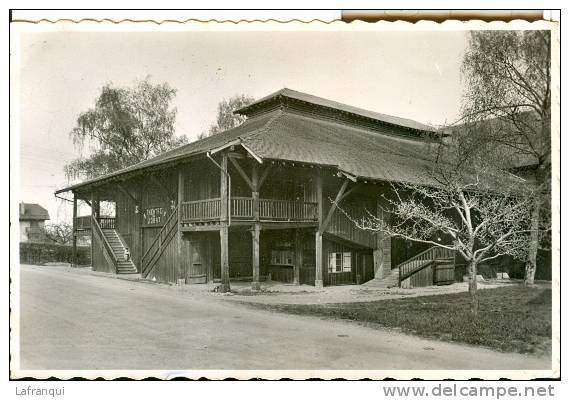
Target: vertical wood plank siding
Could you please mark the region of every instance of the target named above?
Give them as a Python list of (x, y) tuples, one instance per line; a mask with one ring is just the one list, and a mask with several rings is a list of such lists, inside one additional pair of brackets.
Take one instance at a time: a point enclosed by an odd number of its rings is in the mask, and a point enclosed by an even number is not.
[[(167, 245), (157, 263), (151, 272), (147, 277), (147, 279), (155, 280), (161, 282), (176, 283), (177, 275), (177, 268), (176, 264), (178, 248), (176, 240), (171, 240)], [(144, 233), (144, 243), (152, 243), (156, 238), (160, 231), (160, 228), (145, 228)]]
[(432, 286), (434, 282), (434, 274), (433, 276), (434, 270), (433, 265), (431, 265), (414, 274), (408, 278), (402, 281), (401, 288), (410, 288), (419, 287)]
[[(129, 248), (133, 261), (139, 272), (140, 272), (140, 262), (142, 246), (140, 231), (141, 227), (140, 223), (142, 210), (140, 208), (138, 215), (136, 212), (136, 204), (132, 199), (122, 192), (118, 190), (116, 201), (116, 217), (115, 228)], [(137, 196), (141, 196), (133, 185), (128, 186), (129, 191)]]
[(92, 270), (102, 272), (115, 273), (115, 269), (114, 264), (109, 258), (109, 256), (105, 250), (105, 247), (101, 237), (94, 231), (92, 234)]

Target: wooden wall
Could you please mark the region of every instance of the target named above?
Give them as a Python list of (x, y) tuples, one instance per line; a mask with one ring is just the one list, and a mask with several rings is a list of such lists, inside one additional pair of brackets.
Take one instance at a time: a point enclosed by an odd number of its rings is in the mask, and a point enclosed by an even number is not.
[(208, 160), (199, 160), (189, 166), (184, 167), (183, 171), (184, 177), (184, 201), (193, 201), (214, 198), (218, 198), (220, 195), (220, 171)]
[[(141, 210), (137, 213), (135, 212), (136, 204), (129, 196), (119, 190), (116, 196), (116, 229), (127, 245), (130, 250), (132, 259), (135, 265), (140, 270), (140, 260), (142, 255), (140, 227), (141, 217)], [(129, 187), (131, 193), (139, 197), (139, 195), (136, 191)]]
[[(178, 276), (178, 248), (176, 239), (172, 239), (169, 243), (151, 272), (147, 277), (147, 279), (154, 280), (161, 282), (176, 283)], [(148, 243), (154, 239), (161, 228), (145, 228), (143, 231), (143, 242)]]
[(96, 234), (92, 236), (93, 238), (92, 248), (93, 253), (92, 260), (92, 270), (102, 272), (115, 273), (114, 265), (113, 264), (106, 254), (104, 249), (104, 245), (100, 238)]

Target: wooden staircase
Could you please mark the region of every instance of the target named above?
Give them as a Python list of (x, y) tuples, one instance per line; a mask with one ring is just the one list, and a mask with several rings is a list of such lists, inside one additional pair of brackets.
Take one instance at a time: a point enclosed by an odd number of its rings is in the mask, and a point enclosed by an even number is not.
[(380, 278), (375, 278), (367, 282), (362, 285), (364, 287), (378, 289), (388, 289), (399, 286), (399, 269), (395, 268), (391, 270), (390, 274), (384, 277)]
[[(454, 265), (455, 253), (454, 251), (437, 246), (433, 246), (398, 265), (399, 277), (399, 286), (405, 288), (431, 286), (434, 284), (441, 284), (436, 282), (436, 272), (433, 270), (440, 264), (450, 264)], [(424, 269), (428, 273), (424, 273)], [(423, 276), (419, 275), (423, 273)]]
[(138, 273), (137, 269), (131, 259), (127, 260), (125, 257), (126, 246), (120, 236), (115, 229), (101, 229), (104, 236), (111, 247), (114, 258), (116, 261), (116, 270), (117, 274), (134, 274)]
[(390, 274), (382, 278), (375, 278), (363, 284), (363, 286), (372, 288), (385, 289), (396, 287), (409, 288), (413, 287), (430, 286), (434, 284), (434, 276), (435, 272), (432, 269), (431, 274), (426, 274), (425, 279), (414, 279), (417, 281), (415, 286), (411, 285), (411, 278), (415, 275), (420, 273), (429, 267), (435, 268), (439, 264), (454, 264), (454, 260), (455, 254), (452, 250), (448, 250), (437, 246), (433, 246), (403, 262), (396, 267), (392, 269)]

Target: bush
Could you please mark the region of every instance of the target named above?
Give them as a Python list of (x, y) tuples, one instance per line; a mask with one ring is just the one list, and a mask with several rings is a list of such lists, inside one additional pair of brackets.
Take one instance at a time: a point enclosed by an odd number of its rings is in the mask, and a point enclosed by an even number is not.
[[(51, 243), (44, 243), (24, 242), (20, 244), (20, 263), (35, 264), (40, 265), (49, 262), (63, 262), (72, 263), (72, 246), (68, 245), (62, 245)], [(80, 265), (86, 265), (91, 263), (90, 256), (90, 247), (82, 246), (77, 246), (77, 263)]]

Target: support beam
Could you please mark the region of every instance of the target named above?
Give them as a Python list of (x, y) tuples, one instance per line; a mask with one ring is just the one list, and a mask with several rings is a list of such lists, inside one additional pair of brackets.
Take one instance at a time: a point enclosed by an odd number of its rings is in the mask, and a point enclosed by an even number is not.
[(294, 273), (294, 284), (299, 285), (300, 283), (300, 270), (303, 264), (303, 242), (302, 231), (299, 229), (295, 229), (295, 245), (294, 249), (295, 254)]
[(315, 261), (316, 265), (315, 272), (315, 288), (323, 288), (323, 265), (322, 234), (317, 230), (315, 234)]
[(251, 235), (252, 233), (252, 267), (253, 269), (252, 290), (260, 290), (259, 272), (260, 262), (260, 223), (255, 223), (252, 228)]
[[(337, 208), (348, 185), (349, 181), (345, 180), (342, 185), (338, 192), (334, 201), (330, 208), (328, 213), (322, 224), (319, 224), (319, 232), (322, 234), (328, 227), (331, 221), (334, 212)], [(322, 196), (322, 189), (321, 194)]]
[(224, 224), (220, 229), (220, 250), (221, 272), (221, 292), (224, 293), (231, 291), (230, 285), (229, 274), (228, 235), (228, 226)]
[(259, 221), (259, 185), (258, 168), (258, 164), (254, 163), (252, 167), (252, 211), (254, 221)]
[(271, 169), (271, 165), (267, 165), (267, 166), (261, 175), (259, 179), (258, 186), (258, 191), (262, 187)]
[(241, 167), (236, 159), (229, 157), (229, 161), (231, 162), (242, 178), (245, 181), (252, 191), (255, 191), (252, 181)]
[(226, 154), (222, 154), (222, 158), (220, 168), (221, 168), (220, 175), (220, 222), (223, 224), (227, 224), (229, 215), (228, 189), (227, 163), (228, 158)]
[(236, 152), (229, 152), (228, 155), (229, 158), (243, 159), (247, 158), (244, 155)]
[(138, 272), (142, 274), (142, 260), (144, 253), (144, 240), (143, 227), (144, 219), (142, 206), (143, 194), (143, 190), (144, 190), (142, 185), (138, 185), (138, 190), (139, 206), (135, 205), (138, 211), (138, 237), (139, 241), (138, 244), (139, 252), (139, 256), (137, 266)]
[(101, 217), (100, 210), (100, 201), (99, 196), (98, 194), (95, 198), (94, 202), (92, 202), (95, 212), (95, 217), (99, 223), (100, 215)]
[(182, 214), (181, 205), (183, 201), (184, 195), (184, 179), (183, 170), (180, 168), (178, 171), (178, 182), (177, 205), (176, 203), (177, 211), (177, 228), (176, 232), (177, 238), (177, 277), (181, 282), (185, 280), (186, 275), (186, 271), (184, 271), (183, 246), (183, 234), (181, 230), (182, 220)]
[(73, 267), (77, 267), (78, 262), (77, 261), (77, 231), (76, 233), (77, 227), (77, 198), (74, 192), (73, 194), (73, 211), (72, 234), (72, 265)]
[[(323, 263), (322, 240), (322, 233), (319, 228), (315, 233), (315, 288), (323, 288)], [(321, 174), (317, 174), (315, 178), (317, 201), (318, 203), (317, 208), (318, 222), (318, 226), (321, 227), (322, 226), (324, 210), (323, 209), (323, 185), (322, 178)]]
[(338, 202), (340, 205), (340, 201), (341, 202), (353, 193), (359, 186), (357, 185), (355, 185), (350, 188), (351, 189), (346, 190), (339, 200)]
[(229, 232), (229, 198), (228, 187), (227, 164), (228, 158), (226, 154), (222, 153), (220, 177), (220, 197), (221, 201), (220, 214), (220, 245), (221, 277), (221, 292), (225, 293), (230, 291), (229, 266), (229, 250), (228, 246)]

